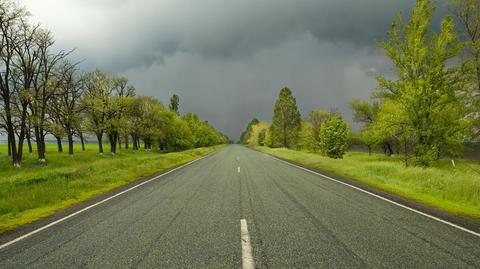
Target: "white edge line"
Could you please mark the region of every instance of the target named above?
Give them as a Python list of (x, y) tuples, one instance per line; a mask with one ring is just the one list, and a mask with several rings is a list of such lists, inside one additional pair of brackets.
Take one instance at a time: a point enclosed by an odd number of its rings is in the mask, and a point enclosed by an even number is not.
[(253, 253), (248, 230), (247, 222), (244, 218), (240, 220), (241, 231), (241, 235), (242, 257), (242, 268), (245, 269), (254, 269), (255, 267), (255, 263), (253, 257)]
[(173, 172), (183, 168), (203, 159), (216, 152), (211, 153), (206, 155), (202, 157), (189, 162), (168, 171), (138, 184), (131, 187), (125, 190), (111, 196), (91, 205), (81, 209), (73, 213), (39, 228), (21, 236), (14, 239), (1, 245), (0, 246), (0, 250), (1, 250), (13, 244), (29, 237), (46, 229), (64, 221), (77, 215), (92, 208), (104, 203), (112, 199), (128, 192), (159, 178), (167, 175)]
[(342, 181), (332, 178), (328, 176), (311, 170), (289, 162), (278, 158), (274, 156), (264, 153), (268, 156), (272, 157), (272, 158), (297, 168), (311, 173), (325, 178), (343, 185), (350, 187), (354, 189), (370, 195), (387, 202), (408, 210), (414, 212), (423, 216), (453, 227), (475, 236), (480, 237), (480, 233), (471, 230), (463, 227), (442, 219), (423, 212), (407, 206), (373, 193)]

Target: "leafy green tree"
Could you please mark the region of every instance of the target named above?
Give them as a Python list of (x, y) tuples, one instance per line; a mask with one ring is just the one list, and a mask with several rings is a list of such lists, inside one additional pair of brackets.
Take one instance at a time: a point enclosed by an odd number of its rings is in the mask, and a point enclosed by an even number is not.
[(247, 127), (244, 132), (243, 131), (240, 137), (240, 143), (243, 144), (248, 144), (248, 142), (250, 138), (252, 131), (252, 126), (256, 125), (260, 122), (257, 118), (254, 118), (248, 123)]
[(311, 123), (307, 121), (302, 121), (301, 123), (301, 127), (298, 135), (298, 139), (296, 144), (296, 148), (300, 150), (308, 150), (315, 151), (319, 149), (321, 144), (316, 142), (314, 135), (314, 130)]
[(173, 94), (170, 100), (169, 110), (170, 108), (170, 110), (175, 112), (178, 116), (179, 112), (179, 96), (175, 94)]
[(345, 153), (347, 149), (348, 131), (347, 125), (341, 117), (336, 116), (331, 118), (324, 123), (321, 128), (321, 143), (322, 151), (329, 157), (337, 159), (338, 158), (342, 158)]
[(335, 116), (339, 116), (339, 114), (336, 110), (326, 111), (321, 109), (317, 109), (310, 112), (308, 117), (307, 120), (310, 124), (311, 128), (311, 133), (313, 140), (311, 144), (311, 148), (309, 149), (316, 151), (316, 150), (320, 150), (320, 144), (321, 142), (320, 131), (322, 124), (332, 117)]
[(377, 77), (379, 91), (376, 96), (391, 101), (391, 106), (396, 108), (404, 118), (392, 122), (406, 124), (409, 128), (397, 127), (392, 129), (407, 129), (415, 131), (407, 141), (413, 141), (413, 151), (418, 163), (426, 166), (440, 157), (441, 153), (452, 153), (458, 151), (464, 141), (466, 116), (464, 109), (465, 105), (456, 93), (462, 90), (458, 80), (457, 68), (445, 65), (447, 61), (457, 56), (460, 48), (453, 30), (453, 21), (449, 16), (442, 20), (440, 32), (436, 34), (429, 34), (431, 20), (434, 9), (429, 0), (418, 0), (414, 8), (409, 22), (404, 23), (400, 16), (396, 19), (388, 33), (389, 39), (381, 43), (386, 55), (391, 59), (395, 67), (397, 79), (392, 80), (381, 76)]
[(263, 129), (259, 132), (258, 137), (258, 144), (261, 146), (265, 146), (265, 141), (266, 137), (267, 129)]
[(298, 138), (298, 133), (300, 129), (301, 125), (301, 117), (297, 107), (296, 100), (289, 88), (285, 87), (280, 90), (279, 96), (275, 104), (273, 116), (272, 124), (270, 128), (272, 138), (272, 142), (273, 146), (278, 147), (284, 147), (289, 148), (293, 147), (296, 143)]

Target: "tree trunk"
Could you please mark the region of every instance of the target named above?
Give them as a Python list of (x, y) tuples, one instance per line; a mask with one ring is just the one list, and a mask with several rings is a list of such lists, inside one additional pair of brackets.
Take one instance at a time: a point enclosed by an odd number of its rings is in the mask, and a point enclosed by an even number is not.
[(81, 131), (79, 135), (80, 137), (82, 149), (82, 151), (85, 151), (85, 146), (83, 134)]
[(115, 133), (107, 135), (109, 136), (110, 144), (110, 151), (112, 155), (115, 155), (116, 154), (116, 150), (117, 136)]
[(125, 135), (125, 149), (129, 149), (129, 139), (128, 135)]
[(30, 131), (27, 132), (27, 137), (26, 137), (28, 145), (29, 153), (30, 154), (34, 153), (33, 152), (31, 141), (31, 138)]
[(102, 143), (103, 133), (97, 133), (97, 137), (99, 149), (99, 154), (102, 155), (103, 155), (103, 145)]
[(68, 143), (68, 147), (69, 155), (72, 156), (74, 155), (73, 140), (73, 134), (70, 130), (67, 135)]
[(10, 137), (11, 136), (7, 135), (7, 139), (8, 151), (8, 156), (12, 156), (12, 147), (11, 149), (12, 145), (11, 140), (10, 141)]
[(372, 152), (372, 148), (371, 145), (366, 146), (368, 147), (368, 151), (369, 155), (370, 156)]
[(118, 149), (121, 150), (122, 149), (121, 136), (117, 134), (117, 141)]
[(386, 144), (388, 152), (388, 156), (390, 156), (394, 153), (390, 144), (391, 143), (388, 143)]
[(61, 137), (56, 136), (57, 144), (58, 152), (62, 153), (63, 152), (63, 148), (62, 144)]
[(45, 143), (43, 138), (42, 131), (38, 127), (34, 127), (34, 132), (35, 138), (37, 145), (37, 150), (38, 160), (42, 162), (46, 161), (45, 160)]

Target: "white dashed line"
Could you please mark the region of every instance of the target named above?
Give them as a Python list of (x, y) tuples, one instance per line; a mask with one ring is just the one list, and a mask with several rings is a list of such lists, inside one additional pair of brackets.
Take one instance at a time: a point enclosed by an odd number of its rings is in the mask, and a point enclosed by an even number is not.
[(255, 263), (253, 257), (253, 253), (249, 234), (247, 225), (247, 221), (245, 219), (241, 219), (240, 221), (241, 227), (241, 235), (242, 257), (242, 268), (245, 269), (254, 269), (255, 267)]

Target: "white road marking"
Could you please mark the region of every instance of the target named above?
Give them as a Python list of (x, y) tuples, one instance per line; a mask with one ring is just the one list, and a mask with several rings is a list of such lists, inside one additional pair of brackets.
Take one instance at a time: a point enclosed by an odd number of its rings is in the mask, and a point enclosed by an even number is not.
[(442, 219), (420, 211), (386, 198), (368, 191), (363, 189), (341, 181), (335, 179), (323, 174), (314, 171), (294, 164), (289, 162), (267, 154), (269, 156), (272, 158), (297, 168), (319, 176), (349, 187), (370, 195), (387, 202), (408, 210), (414, 212), (423, 216), (434, 220), (471, 234), (475, 236), (480, 237), (480, 233), (471, 230), (463, 227)]
[(237, 167), (237, 172), (240, 173), (241, 171), (240, 166)]
[(200, 158), (187, 163), (148, 180), (140, 183), (107, 198), (73, 213), (55, 221), (48, 224), (26, 234), (16, 238), (10, 241), (0, 245), (0, 250), (13, 244), (29, 237), (35, 234), (75, 216), (90, 209), (106, 202), (114, 198), (126, 193), (139, 187), (171, 173), (178, 170), (190, 165), (207, 157), (213, 153), (207, 155)]
[(245, 269), (254, 269), (255, 267), (255, 263), (253, 257), (253, 253), (249, 234), (247, 225), (247, 221), (245, 219), (241, 219), (240, 221), (241, 227), (241, 235), (242, 257), (242, 268)]

